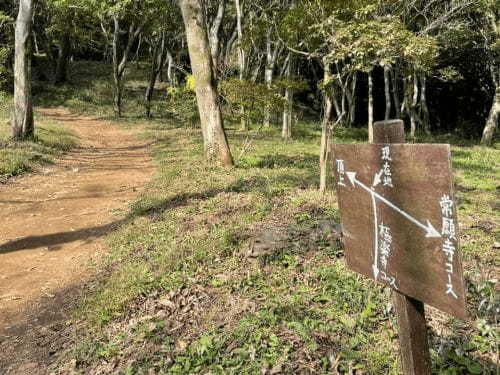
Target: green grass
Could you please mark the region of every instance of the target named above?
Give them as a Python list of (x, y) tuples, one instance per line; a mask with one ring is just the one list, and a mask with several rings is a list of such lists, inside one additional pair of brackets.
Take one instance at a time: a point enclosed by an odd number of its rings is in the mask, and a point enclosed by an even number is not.
[[(172, 121), (163, 115), (161, 97), (157, 101), (157, 120), (149, 122), (145, 136), (155, 142), (156, 178), (131, 206), (124, 225), (107, 239), (110, 253), (103, 267), (104, 275), (87, 293), (72, 321), (75, 333), (74, 342), (53, 367), (57, 372), (147, 374), (191, 374), (332, 373), (399, 374), (397, 326), (391, 301), (391, 291), (348, 270), (341, 249), (322, 228), (322, 222), (339, 221), (335, 194), (330, 192), (323, 196), (318, 191), (319, 128), (317, 123), (300, 123), (294, 130), (294, 140), (283, 143), (276, 128), (260, 132), (250, 132), (251, 146), (242, 153), (248, 135), (235, 130), (237, 125), (228, 124), (229, 139), (238, 167), (227, 171), (204, 163), (200, 132)], [(495, 363), (498, 359), (498, 293), (495, 289), (496, 272), (500, 265), (495, 242), (499, 240), (498, 194), (500, 157), (498, 149), (473, 147), (457, 138), (437, 137), (432, 141), (452, 143), (461, 229), (461, 241), (471, 321), (460, 322), (433, 309), (428, 310), (434, 372), (441, 374), (495, 374)], [(73, 110), (112, 116), (106, 68), (94, 67), (100, 74), (83, 74), (81, 65), (73, 75), (74, 84), (60, 88), (51, 88), (39, 98), (46, 105), (63, 105)], [(279, 228), (288, 237), (283, 246), (270, 253), (248, 256), (253, 239), (268, 228)], [(141, 110), (139, 97), (133, 89), (128, 91), (125, 123), (139, 122), (136, 116)], [(366, 131), (357, 129), (338, 129), (334, 142), (360, 142), (366, 140)], [(79, 91), (77, 75), (95, 77)], [(58, 100), (54, 103), (49, 97), (53, 89)], [(131, 87), (141, 86), (140, 78)]]
[(32, 170), (43, 164), (51, 163), (55, 157), (77, 145), (77, 138), (74, 133), (55, 122), (43, 118), (39, 116), (35, 116), (35, 135), (32, 140), (23, 142), (11, 142), (10, 137), (9, 107), (10, 98), (6, 97), (3, 103), (0, 107), (0, 181), (4, 181), (10, 177), (16, 176)]
[[(109, 273), (94, 293), (89, 294), (75, 319), (86, 322), (87, 339), (64, 357), (75, 359), (79, 370), (93, 372), (108, 361), (116, 364), (114, 371), (135, 374), (153, 371), (170, 374), (209, 373), (259, 374), (263, 371), (278, 373), (330, 372), (348, 373), (350, 367), (371, 374), (399, 374), (397, 331), (389, 290), (364, 279), (347, 269), (341, 250), (317, 229), (320, 219), (338, 220), (335, 194), (318, 194), (318, 125), (301, 123), (297, 133), (302, 137), (283, 143), (275, 130), (256, 135), (252, 148), (237, 160), (238, 167), (230, 171), (214, 168), (202, 162), (201, 134), (166, 123), (151, 126), (147, 136), (157, 141), (155, 158), (159, 171), (148, 191), (132, 204), (127, 225), (109, 237)], [(487, 233), (469, 224), (461, 229), (473, 322), (460, 322), (431, 310), (430, 315), (433, 359), (436, 372), (444, 374), (493, 373), (497, 334), (492, 306), (496, 303), (492, 281), (498, 260), (492, 246), (498, 231)], [(498, 162), (498, 151), (454, 147), (454, 161), (459, 177), (459, 184), (475, 187), (475, 179), (485, 180), (482, 186), (459, 193), (461, 218), (472, 224), (487, 219), (498, 224), (497, 212), (488, 205), (494, 197), (498, 174), (492, 173), (492, 162)], [(260, 228), (291, 227), (293, 234), (286, 246), (275, 253), (253, 258), (245, 256), (253, 238)], [(232, 130), (229, 136), (234, 155), (239, 155), (246, 136)], [(335, 142), (354, 142), (360, 138), (359, 132), (343, 130)], [(470, 164), (478, 166), (473, 172)]]

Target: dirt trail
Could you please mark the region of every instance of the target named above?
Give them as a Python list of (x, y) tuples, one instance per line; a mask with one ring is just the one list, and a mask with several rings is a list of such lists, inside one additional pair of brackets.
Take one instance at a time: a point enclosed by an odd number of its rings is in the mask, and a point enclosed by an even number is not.
[[(39, 173), (12, 180), (5, 185), (0, 185), (0, 374), (17, 361), (15, 372), (38, 373), (39, 365), (30, 358), (37, 346), (44, 350), (39, 331), (54, 322), (60, 321), (71, 298), (75, 296), (92, 274), (91, 263), (99, 258), (104, 251), (102, 236), (114, 229), (124, 218), (128, 203), (138, 195), (152, 175), (153, 167), (149, 154), (150, 144), (137, 138), (136, 132), (102, 120), (72, 114), (62, 109), (43, 109), (38, 112), (61, 123), (79, 136), (80, 144), (78, 148), (66, 154), (53, 165), (46, 167)], [(14, 360), (9, 364), (9, 357)]]

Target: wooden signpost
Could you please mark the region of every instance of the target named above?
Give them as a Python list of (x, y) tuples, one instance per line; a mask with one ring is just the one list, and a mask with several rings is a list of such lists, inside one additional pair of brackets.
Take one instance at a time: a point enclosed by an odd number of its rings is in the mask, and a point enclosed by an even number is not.
[(389, 286), (395, 290), (394, 304), (398, 318), (403, 374), (422, 375), (431, 374), (431, 365), (423, 303), (428, 304), (462, 319), (466, 318), (465, 296), (458, 242), (457, 209), (454, 198), (449, 145), (413, 144), (404, 144), (404, 128), (401, 120), (374, 123), (374, 144), (356, 144), (334, 145), (334, 167), (347, 263), (351, 269), (372, 279)]

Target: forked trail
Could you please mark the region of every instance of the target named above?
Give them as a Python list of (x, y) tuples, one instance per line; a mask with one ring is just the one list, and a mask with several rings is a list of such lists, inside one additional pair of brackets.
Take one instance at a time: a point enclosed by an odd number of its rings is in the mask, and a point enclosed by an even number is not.
[(92, 261), (97, 260), (104, 251), (102, 237), (118, 226), (124, 219), (128, 203), (136, 197), (151, 177), (153, 169), (148, 142), (138, 138), (136, 132), (106, 121), (69, 113), (62, 109), (43, 109), (38, 111), (71, 129), (78, 135), (80, 144), (78, 148), (66, 154), (53, 165), (46, 167), (39, 173), (11, 180), (0, 188), (0, 374), (14, 369), (25, 373), (38, 372), (43, 365), (36, 362), (36, 350), (46, 350), (40, 340), (40, 331), (60, 320), (66, 306), (92, 274)]

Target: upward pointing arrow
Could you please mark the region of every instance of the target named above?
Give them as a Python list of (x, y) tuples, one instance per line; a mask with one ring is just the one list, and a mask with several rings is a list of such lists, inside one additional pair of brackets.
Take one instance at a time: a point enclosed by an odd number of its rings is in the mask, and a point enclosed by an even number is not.
[(377, 193), (356, 179), (357, 172), (346, 172), (349, 180), (354, 187), (359, 186), (387, 205), (392, 208), (406, 218), (421, 228), (426, 231), (426, 237), (431, 238), (437, 238), (442, 236), (432, 225), (428, 219), (425, 225), (401, 209), (381, 195)]

